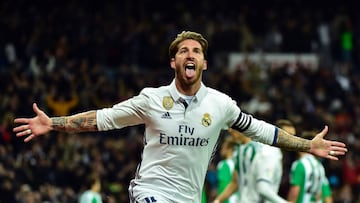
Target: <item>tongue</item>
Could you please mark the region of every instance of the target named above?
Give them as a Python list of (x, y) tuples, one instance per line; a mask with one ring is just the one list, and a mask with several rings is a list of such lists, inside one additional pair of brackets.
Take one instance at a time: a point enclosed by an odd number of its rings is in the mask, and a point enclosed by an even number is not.
[(189, 77), (194, 77), (195, 73), (195, 70), (193, 69), (186, 68), (185, 72), (186, 76), (186, 77), (191, 78)]

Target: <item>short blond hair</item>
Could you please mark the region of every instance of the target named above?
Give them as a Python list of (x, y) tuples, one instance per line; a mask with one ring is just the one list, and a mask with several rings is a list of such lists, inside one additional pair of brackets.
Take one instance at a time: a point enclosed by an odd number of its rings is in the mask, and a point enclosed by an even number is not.
[(286, 127), (286, 126), (289, 127), (295, 127), (293, 123), (289, 120), (285, 119), (280, 119), (276, 121), (276, 125), (281, 128)]
[(177, 36), (171, 43), (169, 47), (169, 56), (170, 58), (174, 58), (179, 49), (178, 45), (183, 41), (189, 39), (195, 40), (199, 42), (202, 48), (203, 53), (205, 58), (206, 58), (208, 46), (208, 41), (199, 33), (194, 32), (190, 31), (182, 31), (181, 33), (177, 35)]

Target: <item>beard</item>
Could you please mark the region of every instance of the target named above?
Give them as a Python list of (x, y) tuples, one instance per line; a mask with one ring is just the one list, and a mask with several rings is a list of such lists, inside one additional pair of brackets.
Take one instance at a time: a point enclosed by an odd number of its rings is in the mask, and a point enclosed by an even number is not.
[(187, 77), (183, 67), (176, 69), (176, 76), (177, 78), (181, 83), (182, 84), (189, 86), (196, 84), (201, 78), (202, 72), (198, 69), (195, 70), (195, 75), (193, 77), (189, 78)]

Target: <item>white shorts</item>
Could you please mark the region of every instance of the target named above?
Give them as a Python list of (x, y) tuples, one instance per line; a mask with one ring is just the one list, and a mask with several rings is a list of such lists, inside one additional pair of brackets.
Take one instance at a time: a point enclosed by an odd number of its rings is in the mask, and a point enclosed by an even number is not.
[(150, 195), (144, 198), (136, 198), (130, 197), (130, 203), (172, 203), (172, 202), (163, 198), (159, 196), (148, 194)]
[[(153, 191), (141, 191), (140, 193), (142, 194), (134, 194), (133, 188), (134, 186), (133, 182), (131, 182), (129, 188), (129, 195), (130, 203), (173, 203), (173, 201), (172, 201), (160, 194), (152, 192)], [(140, 192), (138, 191), (135, 193), (139, 193)]]

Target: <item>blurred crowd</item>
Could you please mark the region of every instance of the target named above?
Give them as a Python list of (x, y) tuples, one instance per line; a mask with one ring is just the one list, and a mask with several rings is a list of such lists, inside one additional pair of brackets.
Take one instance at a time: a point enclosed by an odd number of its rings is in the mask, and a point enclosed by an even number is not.
[[(206, 85), (228, 93), (239, 103), (243, 110), (271, 123), (280, 118), (290, 119), (297, 125), (298, 131), (316, 125), (320, 131), (325, 125), (329, 125), (328, 139), (340, 140), (348, 144), (349, 152), (338, 161), (323, 160), (336, 202), (360, 202), (360, 68), (360, 32), (359, 15), (350, 2), (329, 1), (321, 9), (297, 0), (292, 1), (276, 0), (272, 2), (252, 1), (239, 2), (214, 0), (210, 3), (204, 0), (195, 1), (165, 2), (149, 1), (118, 1), (90, 2), (82, 0), (68, 1), (47, 1), (5, 0), (0, 3), (0, 203), (65, 202), (77, 202), (80, 193), (88, 189), (83, 183), (87, 176), (95, 173), (101, 176), (104, 202), (128, 202), (127, 187), (141, 158), (143, 125), (104, 133), (65, 134), (54, 132), (26, 143), (12, 133), (14, 117), (30, 117), (34, 115), (31, 106), (33, 102), (50, 115), (61, 116), (87, 110), (108, 107), (139, 93), (143, 87), (168, 84), (173, 76), (167, 53), (169, 43), (181, 30), (190, 30), (202, 33), (209, 41), (209, 70), (205, 71), (204, 80)], [(320, 63), (316, 68), (302, 63), (255, 63), (249, 60), (239, 63), (235, 70), (230, 71), (226, 55), (232, 52), (251, 53), (313, 53), (319, 55)], [(207, 194), (210, 200), (216, 187), (215, 166), (219, 159), (216, 154), (209, 168), (206, 184)], [(284, 168), (288, 167), (294, 156), (291, 151), (285, 157)], [(281, 192), (285, 194), (286, 184)]]

